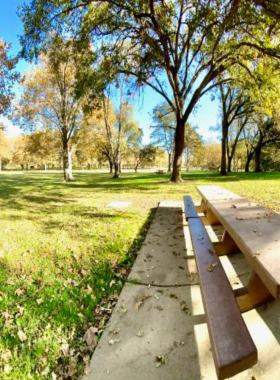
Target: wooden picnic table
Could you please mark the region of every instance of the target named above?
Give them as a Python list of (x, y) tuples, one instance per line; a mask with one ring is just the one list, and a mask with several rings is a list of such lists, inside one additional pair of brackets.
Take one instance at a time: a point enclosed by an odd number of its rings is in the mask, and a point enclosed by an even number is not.
[(216, 249), (211, 241), (203, 223), (197, 212), (190, 196), (184, 196), (184, 210), (190, 233), (200, 284), (203, 304), (211, 343), (212, 351), (218, 379), (222, 380), (235, 375), (251, 367), (257, 363), (258, 355), (256, 347), (251, 337), (243, 318), (233, 290), (222, 265), (217, 255)]
[(251, 274), (248, 285), (244, 288), (236, 292), (237, 300), (241, 311), (245, 311), (264, 303), (273, 297), (276, 298), (280, 297), (280, 214), (270, 210), (217, 186), (209, 187), (211, 186), (199, 186), (197, 189), (202, 197), (202, 208), (206, 211), (205, 224), (221, 224), (225, 230), (223, 240), (215, 245), (217, 252), (221, 254), (225, 254), (235, 251), (241, 251), (252, 268)]

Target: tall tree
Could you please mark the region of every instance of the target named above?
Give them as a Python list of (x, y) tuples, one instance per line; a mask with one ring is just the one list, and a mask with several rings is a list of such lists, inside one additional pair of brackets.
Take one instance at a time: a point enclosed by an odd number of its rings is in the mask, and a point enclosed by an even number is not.
[(13, 90), (13, 84), (19, 79), (19, 74), (14, 70), (17, 63), (19, 59), (9, 57), (9, 52), (11, 45), (6, 43), (0, 38), (0, 115), (5, 114), (9, 110), (14, 95)]
[(5, 134), (4, 127), (2, 123), (0, 123), (0, 171), (2, 171), (2, 169), (3, 161), (6, 160), (10, 159), (11, 154), (10, 149), (7, 138)]
[(81, 126), (83, 98), (76, 96), (76, 75), (79, 68), (79, 58), (74, 51), (72, 46), (68, 40), (62, 40), (59, 36), (54, 36), (49, 45), (48, 53), (40, 56), (40, 65), (34, 68), (31, 72), (27, 73), (26, 77), (22, 83), (23, 93), (17, 107), (16, 117), (22, 127), (30, 130), (41, 128), (47, 129), (50, 128), (59, 131), (63, 155), (63, 168), (65, 181), (69, 181), (73, 179), (71, 162), (72, 162), (71, 140), (76, 132)]
[(106, 60), (110, 69), (135, 77), (137, 84), (150, 86), (165, 99), (176, 115), (175, 148), (171, 181), (181, 181), (180, 172), (184, 147), (185, 127), (190, 115), (200, 98), (216, 86), (229, 81), (228, 76), (218, 80), (229, 68), (237, 65), (244, 67), (256, 57), (256, 53), (267, 54), (279, 58), (279, 47), (272, 37), (276, 18), (270, 18), (270, 14), (262, 12), (262, 7), (246, 0), (219, 1), (221, 0), (190, 2), (186, 0), (165, 1), (148, 0), (132, 2), (128, 0), (119, 1), (75, 0), (70, 1), (52, 0), (32, 0), (29, 6), (22, 7), (21, 16), (25, 25), (25, 35), (22, 39), (24, 56), (32, 56), (48, 37), (49, 31), (55, 28), (68, 28), (67, 32), (79, 36), (81, 40), (91, 38), (97, 49), (107, 56)]
[(173, 158), (174, 152), (174, 141), (176, 125), (176, 116), (171, 108), (168, 103), (161, 103), (153, 109), (153, 125), (149, 126), (152, 130), (151, 137), (152, 142), (157, 146), (161, 147), (167, 152), (168, 158), (168, 172), (171, 172)]
[(140, 165), (145, 165), (154, 163), (157, 153), (157, 148), (154, 146), (150, 144), (143, 147), (135, 147), (132, 149), (132, 153), (134, 157), (134, 168), (136, 174)]
[(134, 120), (133, 113), (133, 108), (128, 102), (128, 98), (126, 95), (124, 78), (120, 78), (120, 83), (116, 82), (116, 92), (118, 92), (117, 101), (116, 100), (117, 106), (114, 105), (111, 96), (111, 88), (107, 88), (100, 97), (100, 107), (92, 110), (86, 117), (87, 129), (92, 131), (95, 136), (95, 140), (94, 147), (109, 161), (110, 173), (113, 173), (113, 178), (119, 178), (121, 170), (121, 162), (127, 151), (140, 145), (143, 133), (137, 122)]
[(47, 129), (43, 131), (36, 131), (28, 135), (27, 134), (25, 147), (26, 151), (31, 158), (33, 162), (44, 167), (45, 170), (47, 170), (49, 166), (53, 164), (58, 161), (59, 154), (61, 150), (59, 142), (59, 136), (55, 132), (50, 129)]
[(185, 155), (186, 171), (189, 171), (193, 160), (197, 149), (198, 151), (202, 144), (202, 137), (198, 134), (197, 129), (198, 128), (191, 125), (191, 124), (187, 123), (186, 127), (185, 140)]
[(242, 137), (242, 132), (247, 124), (249, 120), (249, 115), (244, 114), (244, 116), (239, 117), (232, 125), (228, 133), (227, 140), (227, 171), (229, 174), (232, 170), (232, 163), (235, 156), (237, 147), (239, 142)]
[[(234, 154), (234, 150), (243, 128), (246, 124), (249, 116), (253, 109), (252, 105), (249, 98), (239, 85), (231, 83), (225, 84), (219, 86), (220, 97), (221, 101), (221, 130), (222, 134), (221, 143), (221, 166), (220, 175), (226, 175), (228, 170), (231, 171), (231, 161)], [(232, 144), (230, 153), (229, 141), (229, 137), (230, 127), (242, 117), (242, 122), (239, 123), (239, 128), (236, 134), (236, 141)]]

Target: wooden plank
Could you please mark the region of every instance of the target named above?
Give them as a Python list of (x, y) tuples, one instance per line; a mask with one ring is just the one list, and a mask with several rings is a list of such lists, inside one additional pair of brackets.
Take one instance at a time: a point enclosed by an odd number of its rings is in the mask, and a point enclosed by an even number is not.
[(191, 218), (195, 218), (199, 217), (198, 215), (195, 207), (191, 197), (189, 196), (185, 196), (183, 197), (184, 201), (184, 208), (186, 219)]
[(219, 201), (209, 203), (209, 207), (236, 243), (245, 256), (248, 262), (259, 276), (272, 295), (276, 298), (280, 296), (280, 214), (276, 213), (249, 201), (241, 197), (240, 199)]
[(272, 300), (273, 298), (267, 288), (263, 283), (263, 282), (256, 273), (252, 270), (249, 281), (246, 287), (237, 290), (234, 293), (236, 297), (239, 308), (242, 313), (264, 304)]
[(216, 185), (200, 185), (195, 187), (201, 196), (206, 202), (213, 201), (228, 200), (232, 200), (241, 198), (240, 196), (228, 190)]
[(219, 379), (223, 379), (233, 376), (257, 363), (257, 350), (254, 344), (239, 310), (234, 294), (223, 268), (217, 256), (214, 252), (214, 248), (209, 238), (202, 221), (198, 218), (189, 218), (189, 224), (200, 280), (202, 296), (208, 327), (217, 374)]

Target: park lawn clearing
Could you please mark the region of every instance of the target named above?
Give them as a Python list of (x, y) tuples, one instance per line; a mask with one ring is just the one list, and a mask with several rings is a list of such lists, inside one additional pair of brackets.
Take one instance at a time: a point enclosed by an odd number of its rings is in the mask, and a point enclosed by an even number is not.
[[(0, 173), (0, 359), (0, 369), (1, 379), (79, 379), (88, 369), (88, 364), (96, 342), (104, 328), (131, 267), (137, 251), (141, 246), (155, 207), (161, 200), (182, 200), (182, 196), (188, 194), (199, 199), (194, 186), (200, 184), (218, 184), (275, 210), (280, 211), (279, 191), (280, 187), (280, 173), (247, 174), (243, 173), (222, 177), (215, 173), (203, 173), (193, 172), (184, 175), (185, 182), (178, 184), (163, 183), (163, 178), (168, 181), (169, 175), (156, 175), (149, 173), (124, 173), (120, 179), (112, 180), (108, 174), (91, 172), (76, 172), (74, 182), (64, 183), (60, 172)], [(130, 207), (122, 209), (106, 207), (111, 202), (131, 202)], [(87, 331), (93, 332), (91, 343), (84, 336)]]

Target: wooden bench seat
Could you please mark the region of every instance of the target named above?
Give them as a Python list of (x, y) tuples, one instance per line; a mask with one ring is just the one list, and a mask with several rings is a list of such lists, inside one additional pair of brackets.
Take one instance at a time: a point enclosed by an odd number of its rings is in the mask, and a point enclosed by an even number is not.
[(224, 379), (232, 376), (252, 366), (257, 363), (257, 350), (254, 344), (239, 310), (233, 291), (218, 257), (207, 233), (203, 223), (195, 211), (195, 208), (190, 197), (184, 197), (185, 212), (189, 227), (200, 281), (202, 297), (213, 354), (217, 375), (219, 379)]

